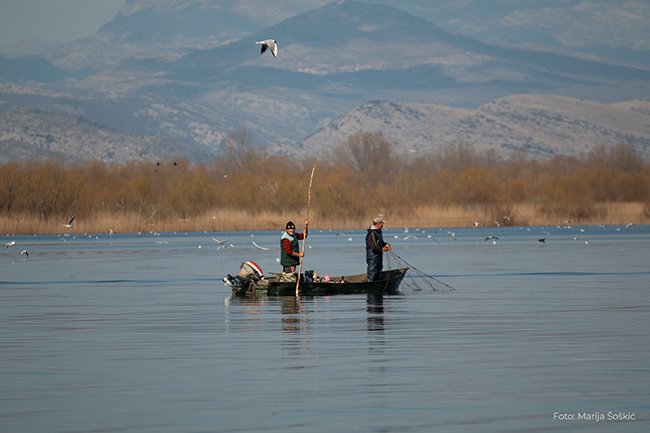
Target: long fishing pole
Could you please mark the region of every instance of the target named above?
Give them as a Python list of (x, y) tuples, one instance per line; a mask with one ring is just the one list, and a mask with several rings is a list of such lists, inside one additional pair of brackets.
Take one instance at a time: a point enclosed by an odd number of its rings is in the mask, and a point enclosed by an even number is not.
[(312, 184), (316, 166), (316, 159), (314, 161), (311, 172), (308, 190), (307, 215), (306, 215), (304, 235), (302, 245), (302, 253), (300, 257), (299, 264), (296, 286), (295, 290), (295, 294), (298, 298), (299, 294), (300, 278), (301, 277), (303, 261), (304, 256), (307, 233), (309, 221), (309, 217), (311, 202), (311, 192)]
[(448, 284), (442, 281), (441, 281), (434, 277), (422, 271), (406, 261), (391, 249), (389, 253), (393, 255), (399, 260), (410, 267), (411, 268), (416, 271), (430, 279), (431, 279), (440, 284), (450, 289), (451, 290), (456, 290), (455, 288)]

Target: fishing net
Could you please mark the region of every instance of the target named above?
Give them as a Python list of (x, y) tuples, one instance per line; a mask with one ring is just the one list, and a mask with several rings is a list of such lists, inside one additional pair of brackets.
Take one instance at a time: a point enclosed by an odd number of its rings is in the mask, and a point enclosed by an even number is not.
[(392, 251), (388, 251), (387, 262), (389, 269), (408, 267), (409, 269), (404, 278), (400, 286), (400, 291), (412, 291), (416, 292), (423, 291), (452, 291), (456, 289), (450, 285), (420, 270), (408, 262)]

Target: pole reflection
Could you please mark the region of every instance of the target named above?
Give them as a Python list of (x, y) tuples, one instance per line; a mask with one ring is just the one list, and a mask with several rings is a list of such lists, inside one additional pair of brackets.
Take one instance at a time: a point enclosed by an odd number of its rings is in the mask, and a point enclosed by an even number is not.
[(307, 330), (307, 319), (306, 312), (300, 297), (288, 296), (280, 297), (280, 302), (282, 322), (282, 330), (288, 332), (303, 332)]

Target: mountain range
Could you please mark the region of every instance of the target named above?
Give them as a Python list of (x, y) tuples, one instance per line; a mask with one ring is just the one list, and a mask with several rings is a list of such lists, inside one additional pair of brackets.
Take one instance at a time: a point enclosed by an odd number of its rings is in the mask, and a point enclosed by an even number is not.
[[(519, 17), (513, 28), (528, 22), (534, 11), (541, 16), (581, 8), (595, 16), (599, 2), (546, 2), (548, 7), (531, 10), (530, 2), (512, 1), (508, 15), (503, 4), (490, 12), (473, 1), (462, 15), (458, 2), (434, 1), (418, 9), (419, 2), (398, 2), (405, 10), (381, 4), (352, 1), (319, 2), (217, 0), (128, 0), (123, 10), (94, 36), (73, 43), (43, 48), (39, 56), (19, 57), (7, 52), (0, 59), (0, 160), (57, 154), (73, 159), (123, 160), (180, 156), (195, 161), (219, 154), (228, 135), (239, 130), (249, 131), (252, 144), (295, 157), (321, 152), (344, 140), (348, 131), (370, 130), (381, 132), (400, 148), (422, 151), (460, 140), (502, 152), (520, 150), (536, 157), (579, 153), (596, 144), (632, 143), (643, 156), (650, 156), (649, 121), (650, 67), (643, 59), (648, 59), (648, 27), (637, 29), (648, 9), (642, 1), (640, 17), (630, 17), (632, 36), (642, 34), (620, 57), (608, 56), (615, 42), (599, 51), (595, 45), (570, 53), (566, 30), (563, 45), (552, 46), (552, 38), (531, 34), (531, 39), (517, 42), (512, 32), (503, 33), (504, 43), (487, 24), (499, 17)], [(449, 27), (451, 23), (471, 22), (484, 12), (483, 41), (446, 30), (429, 19), (436, 15)], [(257, 39), (276, 38), (280, 48), (278, 58), (260, 54)], [(49, 142), (33, 141), (38, 128), (48, 128)], [(70, 136), (99, 138), (73, 145)], [(118, 152), (115, 133), (129, 151)]]
[(650, 125), (647, 121), (650, 114), (650, 101), (638, 100), (612, 104), (606, 104), (566, 97), (543, 95), (515, 95), (496, 100), (474, 109), (458, 108), (427, 104), (398, 103), (382, 101), (370, 101), (349, 112), (338, 117), (304, 141), (305, 152), (315, 155), (328, 155), (335, 147), (344, 146), (349, 136), (362, 132), (380, 133), (394, 145), (411, 156), (426, 154), (432, 147), (439, 148), (452, 144), (470, 143), (478, 151), (494, 151), (498, 154), (508, 154), (515, 150), (540, 158), (552, 157), (556, 155), (584, 155), (597, 144), (611, 146), (621, 143), (627, 143), (635, 146), (640, 156), (650, 160)]

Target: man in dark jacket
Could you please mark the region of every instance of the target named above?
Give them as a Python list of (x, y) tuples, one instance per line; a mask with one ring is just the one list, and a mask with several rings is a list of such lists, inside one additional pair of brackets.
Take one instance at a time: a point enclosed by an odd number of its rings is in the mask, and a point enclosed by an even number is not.
[(379, 280), (383, 267), (383, 252), (390, 251), (391, 247), (390, 244), (385, 242), (383, 238), (382, 229), (384, 225), (384, 221), (382, 217), (374, 218), (371, 226), (368, 230), (366, 237), (366, 251), (367, 273), (367, 280), (368, 282)]

